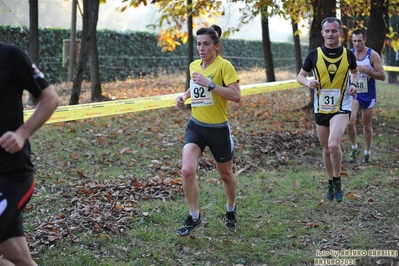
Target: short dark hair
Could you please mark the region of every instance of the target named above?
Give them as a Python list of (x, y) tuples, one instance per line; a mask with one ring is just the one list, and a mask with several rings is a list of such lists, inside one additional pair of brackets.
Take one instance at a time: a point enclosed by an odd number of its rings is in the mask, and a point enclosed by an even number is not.
[(360, 34), (364, 37), (362, 38), (366, 38), (366, 34), (365, 30), (361, 29), (357, 29), (353, 31), (352, 34), (353, 35), (360, 35)]
[(323, 27), (326, 22), (330, 23), (337, 22), (339, 25), (339, 29), (342, 30), (342, 21), (339, 19), (335, 17), (328, 17), (324, 19), (321, 24), (321, 28), (323, 29)]

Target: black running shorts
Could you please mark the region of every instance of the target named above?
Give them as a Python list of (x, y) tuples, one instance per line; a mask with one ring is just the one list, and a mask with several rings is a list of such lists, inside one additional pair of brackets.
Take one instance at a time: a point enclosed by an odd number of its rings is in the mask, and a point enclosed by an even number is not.
[(10, 177), (6, 177), (2, 175), (0, 179), (0, 243), (1, 243), (10, 238), (24, 236), (22, 213), (22, 211), (25, 206), (29, 201), (33, 193), (34, 189), (34, 180), (33, 176), (23, 180), (18, 180), (14, 178)]
[(329, 127), (330, 125), (330, 121), (335, 115), (342, 114), (349, 114), (349, 118), (350, 117), (351, 111), (348, 111), (344, 110), (334, 114), (325, 114), (315, 113), (315, 120), (316, 124), (320, 126)]
[(186, 128), (184, 141), (184, 145), (190, 143), (194, 143), (201, 149), (201, 153), (207, 145), (210, 149), (215, 160), (220, 163), (224, 163), (229, 161), (233, 159), (234, 151), (234, 142), (232, 138), (229, 123), (227, 122), (221, 125), (212, 125), (204, 124), (191, 118), (190, 119)]

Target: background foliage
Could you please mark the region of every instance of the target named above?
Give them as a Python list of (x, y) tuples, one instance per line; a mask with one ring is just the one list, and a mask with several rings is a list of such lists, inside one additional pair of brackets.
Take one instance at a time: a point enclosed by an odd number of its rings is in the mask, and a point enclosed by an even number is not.
[[(157, 45), (157, 35), (145, 32), (98, 30), (98, 43), (101, 77), (103, 82), (109, 82), (119, 80), (124, 80), (128, 77), (137, 77), (152, 74), (181, 72), (187, 70), (187, 45), (178, 46), (175, 51), (164, 53)], [(68, 70), (62, 66), (63, 39), (69, 39), (70, 33), (68, 29), (46, 28), (39, 28), (40, 54), (40, 68), (51, 83), (60, 83), (67, 80)], [(239, 70), (248, 70), (255, 67), (265, 68), (261, 41), (250, 40), (223, 39), (223, 46), (224, 56)], [(277, 70), (285, 70), (294, 71), (294, 48), (292, 43), (272, 43), (272, 49), (274, 57), (274, 65)], [(0, 26), (0, 40), (17, 45), (29, 53), (29, 27)], [(307, 55), (307, 46), (302, 46), (302, 54)], [(76, 34), (80, 38), (81, 31)], [(84, 77), (88, 80), (89, 74)]]

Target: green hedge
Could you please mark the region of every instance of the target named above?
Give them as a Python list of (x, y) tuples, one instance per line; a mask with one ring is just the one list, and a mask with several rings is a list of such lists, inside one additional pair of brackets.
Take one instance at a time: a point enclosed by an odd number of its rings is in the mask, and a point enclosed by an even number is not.
[[(160, 73), (182, 72), (187, 69), (187, 45), (178, 46), (174, 52), (163, 53), (157, 45), (157, 35), (148, 32), (99, 30), (97, 35), (101, 76), (103, 82), (122, 80), (130, 76), (136, 77), (151, 74), (156, 75)], [(39, 67), (51, 83), (59, 83), (67, 80), (68, 69), (62, 66), (62, 56), (63, 40), (70, 37), (70, 29), (39, 28), (40, 60)], [(237, 70), (250, 69), (254, 67), (265, 68), (263, 56), (262, 41), (256, 41), (225, 39), (222, 41), (225, 58), (230, 60)], [(275, 69), (286, 69), (294, 71), (294, 51), (292, 43), (272, 43), (272, 48)], [(25, 27), (0, 26), (0, 40), (17, 45), (29, 53), (29, 29)], [(306, 55), (308, 47), (302, 47), (302, 55)], [(80, 37), (81, 32), (77, 32), (77, 38)], [(88, 79), (88, 72), (84, 77)]]

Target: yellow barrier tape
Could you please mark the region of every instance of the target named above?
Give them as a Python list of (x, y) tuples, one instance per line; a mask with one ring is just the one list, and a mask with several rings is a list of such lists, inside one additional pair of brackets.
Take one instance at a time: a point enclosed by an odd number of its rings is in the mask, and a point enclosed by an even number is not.
[(399, 67), (391, 66), (383, 66), (384, 70), (386, 71), (399, 72)]
[[(83, 104), (78, 105), (62, 106), (58, 107), (50, 118), (46, 122), (46, 124), (53, 123), (98, 117), (128, 113), (175, 106), (175, 102), (176, 98), (180, 93), (176, 94), (172, 94), (159, 96), (149, 97), (134, 98), (123, 100)], [(244, 96), (267, 92), (291, 89), (302, 87), (294, 80), (289, 80), (287, 81), (283, 81), (241, 86), (241, 95)], [(35, 110), (24, 110), (24, 121), (28, 120)], [(186, 103), (188, 104), (191, 102), (189, 98)]]
[[(149, 97), (134, 98), (123, 100), (84, 104), (58, 107), (50, 118), (46, 122), (46, 124), (83, 119), (128, 113), (175, 106), (175, 100), (179, 93), (177, 94), (172, 94), (159, 96)], [(282, 90), (292, 89), (302, 87), (296, 80), (286, 80), (288, 81), (283, 81), (264, 83), (260, 84), (246, 85), (241, 86), (241, 95), (244, 96)], [(28, 120), (35, 110), (24, 110), (24, 121)], [(185, 103), (189, 104), (191, 101), (189, 100)]]
[[(84, 119), (103, 116), (114, 115), (147, 110), (170, 107), (175, 106), (175, 100), (178, 94), (169, 94), (171, 95), (166, 95), (151, 97), (134, 98), (130, 99), (105, 102), (84, 104), (58, 107), (50, 118), (46, 122), (46, 124), (51, 123)], [(294, 80), (286, 80), (288, 81), (283, 81), (246, 85), (241, 86), (241, 95), (245, 96), (264, 93), (267, 92), (292, 89), (303, 87)], [(24, 121), (28, 120), (35, 110), (24, 110)], [(399, 72), (399, 67), (389, 66), (384, 66), (384, 71), (390, 71)], [(189, 99), (187, 103), (188, 105), (191, 101)]]
[[(75, 120), (97, 117), (127, 113), (169, 107), (175, 105), (176, 94), (152, 97), (134, 98), (130, 99), (95, 103), (84, 104), (58, 107), (50, 118), (45, 123), (52, 123)], [(35, 110), (24, 110), (24, 121), (28, 120)]]
[(241, 86), (241, 95), (244, 96), (256, 94), (259, 94), (267, 92), (283, 90), (292, 89), (302, 87), (296, 80), (286, 80), (288, 81), (283, 81), (266, 83), (249, 85), (245, 85)]

